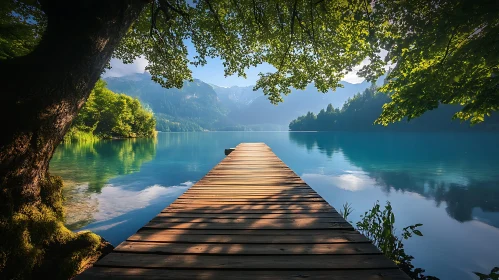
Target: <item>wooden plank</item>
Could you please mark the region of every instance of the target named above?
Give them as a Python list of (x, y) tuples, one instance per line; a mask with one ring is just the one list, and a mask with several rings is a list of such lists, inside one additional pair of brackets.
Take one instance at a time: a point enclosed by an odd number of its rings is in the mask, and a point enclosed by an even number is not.
[(342, 280), (406, 280), (410, 279), (397, 269), (381, 269), (359, 270), (304, 270), (298, 271), (292, 270), (288, 271), (276, 270), (216, 270), (214, 269), (210, 270), (190, 269), (186, 270), (172, 269), (154, 269), (134, 268), (112, 267), (95, 267), (84, 272), (78, 279), (87, 280), (116, 280), (120, 279), (129, 280), (140, 280), (144, 279), (155, 280), (186, 280), (190, 279), (205, 280), (219, 280), (223, 279), (246, 280), (253, 280), (257, 279), (264, 280)]
[(318, 194), (309, 188), (280, 187), (280, 189), (273, 189), (266, 187), (255, 186), (255, 188), (251, 187), (240, 187), (236, 188), (231, 186), (205, 186), (203, 187), (198, 186), (189, 189), (184, 193), (206, 193), (216, 195), (227, 193), (232, 193), (236, 194), (241, 193), (256, 193), (269, 194), (290, 195), (311, 194), (318, 196)]
[(314, 218), (343, 218), (340, 214), (331, 212), (321, 213), (297, 214), (255, 214), (251, 213), (233, 214), (221, 214), (199, 213), (188, 213), (180, 212), (166, 213), (162, 212), (155, 217), (184, 218), (208, 218), (231, 219), (237, 219), (241, 218), (248, 219), (291, 219)]
[[(241, 177), (255, 177), (255, 171), (251, 171), (243, 170), (240, 171), (236, 170), (230, 170), (226, 171), (212, 171), (207, 174), (206, 174), (204, 178), (217, 177), (232, 177), (237, 176), (238, 178)], [(294, 172), (290, 171), (274, 171), (268, 170), (265, 172), (260, 172), (259, 170), (258, 177), (266, 177), (271, 176), (291, 178), (299, 178)]]
[(285, 201), (283, 202), (303, 201), (312, 203), (319, 202), (325, 202), (325, 200), (320, 197), (304, 197), (299, 195), (295, 195), (285, 196), (284, 197), (280, 196), (273, 198), (269, 196), (251, 197), (247, 198), (229, 197), (204, 197), (196, 195), (188, 195), (191, 197), (179, 197), (178, 200), (185, 202), (213, 201), (217, 201), (222, 202), (227, 201), (252, 202), (274, 202)]
[(232, 178), (225, 179), (217, 178), (216, 180), (214, 179), (211, 180), (207, 179), (201, 179), (198, 186), (228, 185), (237, 186), (256, 186), (275, 187), (279, 186), (284, 187), (299, 187), (300, 185), (305, 188), (309, 188), (306, 184), (300, 180), (295, 179), (293, 180), (285, 181), (281, 179), (272, 179), (268, 178), (264, 179), (252, 180), (251, 181), (247, 180), (237, 181)]
[(300, 214), (323, 213), (330, 213), (332, 212), (337, 213), (332, 210), (327, 208), (319, 209), (265, 209), (242, 209), (233, 207), (229, 208), (216, 208), (198, 207), (190, 208), (182, 207), (184, 208), (174, 207), (167, 207), (161, 212), (178, 212), (195, 213), (218, 214), (243, 214), (247, 213), (256, 214)]
[(115, 248), (116, 252), (124, 253), (128, 252), (162, 254), (200, 254), (223, 255), (317, 255), (340, 255), (371, 254), (380, 254), (379, 250), (373, 245), (369, 243), (351, 243), (329, 244), (322, 244), (318, 247), (317, 244), (213, 244), (199, 243), (195, 244), (189, 243), (168, 243), (146, 242), (139, 242), (125, 241)]
[(271, 199), (276, 198), (321, 198), (319, 195), (309, 192), (286, 194), (281, 194), (277, 192), (268, 192), (268, 193), (256, 191), (254, 192), (239, 192), (235, 191), (233, 192), (219, 193), (213, 194), (213, 192), (205, 191), (189, 191), (182, 194), (178, 199), (189, 198), (226, 198), (224, 197), (231, 198), (260, 198), (264, 199), (266, 198)]
[(251, 197), (274, 198), (278, 198), (282, 197), (287, 198), (305, 198), (309, 197), (320, 198), (322, 197), (312, 192), (302, 192), (304, 191), (296, 192), (289, 191), (283, 192), (275, 192), (262, 190), (262, 191), (257, 190), (251, 191), (238, 190), (230, 189), (225, 189), (223, 190), (216, 190), (215, 192), (212, 190), (193, 190), (184, 192), (181, 196), (200, 197)]
[[(278, 181), (289, 180), (295, 180), (299, 181), (302, 180), (298, 177), (286, 175), (276, 174), (270, 174), (266, 175), (259, 175), (259, 179), (264, 182), (271, 181), (280, 180)], [(202, 180), (204, 181), (202, 182), (216, 181), (220, 180), (221, 181), (233, 181), (234, 179), (234, 175), (206, 175)], [(254, 178), (254, 174), (240, 174), (242, 175), (238, 175), (238, 179), (245, 180), (250, 180)]]
[(229, 231), (223, 230), (212, 230), (204, 229), (200, 230), (180, 229), (143, 229), (128, 238), (129, 241), (169, 242), (194, 243), (209, 243), (240, 244), (318, 244), (341, 243), (354, 243), (358, 242), (367, 243), (371, 242), (367, 238), (357, 232), (349, 230), (316, 230), (308, 229), (297, 231), (292, 231), (280, 229), (276, 230), (233, 230)]
[(274, 219), (270, 218), (264, 219), (257, 218), (259, 219), (235, 218), (222, 218), (218, 217), (214, 218), (203, 218), (199, 217), (195, 218), (168, 217), (167, 217), (158, 215), (150, 221), (155, 222), (183, 223), (222, 223), (224, 224), (229, 223), (233, 224), (270, 223), (274, 223), (279, 224), (284, 223), (303, 224), (307, 224), (334, 223), (344, 223), (345, 221), (342, 217), (328, 218), (278, 218)]
[(323, 203), (325, 207), (327, 202), (323, 202), (319, 200), (295, 199), (287, 199), (289, 200), (282, 199), (276, 200), (271, 200), (267, 201), (263, 199), (258, 200), (254, 199), (243, 199), (225, 200), (219, 199), (221, 200), (211, 199), (203, 199), (200, 198), (196, 199), (180, 199), (171, 204), (172, 205), (184, 204), (209, 205), (211, 206), (216, 205), (301, 205), (308, 206), (312, 203)]
[(258, 192), (248, 193), (240, 193), (234, 192), (211, 194), (208, 192), (186, 192), (181, 195), (178, 199), (214, 199), (218, 198), (222, 199), (226, 198), (239, 199), (266, 199), (264, 198), (273, 199), (286, 199), (291, 200), (289, 199), (312, 198), (321, 198), (320, 196), (313, 194), (287, 194), (281, 195), (278, 193), (266, 193), (268, 194)]
[(238, 175), (253, 175), (253, 177), (258, 176), (258, 177), (262, 176), (271, 175), (279, 175), (284, 176), (299, 177), (294, 172), (288, 169), (282, 169), (274, 170), (270, 168), (265, 168), (264, 171), (260, 170), (259, 169), (258, 174), (255, 174), (255, 170), (247, 170), (241, 169), (233, 170), (235, 169), (223, 170), (213, 169), (205, 175), (208, 175), (206, 176), (215, 175), (233, 176)]
[(216, 255), (171, 255), (141, 254), (113, 253), (107, 255), (96, 264), (98, 266), (158, 268), (179, 268), (188, 269), (194, 267), (198, 269), (306, 269), (357, 269), (396, 268), (395, 264), (382, 255), (317, 255), (302, 255), (298, 256), (290, 255), (278, 257), (272, 256), (265, 256), (224, 255), (220, 256)]
[(241, 185), (227, 184), (204, 184), (198, 183), (200, 184), (193, 187), (188, 190), (210, 190), (215, 191), (219, 190), (223, 190), (252, 191), (273, 191), (278, 192), (285, 193), (289, 191), (291, 193), (295, 191), (313, 191), (312, 189), (304, 185), (299, 186), (287, 185), (283, 184), (271, 186), (272, 185), (268, 185), (260, 184), (262, 185), (252, 184)]
[(274, 197), (263, 195), (258, 196), (260, 197), (234, 197), (206, 196), (187, 194), (186, 193), (185, 197), (180, 197), (177, 199), (184, 202), (215, 201), (223, 202), (226, 201), (230, 201), (235, 202), (233, 201), (246, 202), (280, 202), (278, 201), (284, 202), (303, 201), (311, 203), (316, 203), (320, 202), (322, 203), (326, 203), (322, 197), (315, 196), (311, 197), (306, 197), (299, 195), (278, 196)]
[(229, 210), (236, 211), (246, 210), (244, 211), (263, 210), (331, 210), (332, 207), (324, 203), (320, 203), (314, 202), (312, 205), (312, 203), (296, 205), (287, 205), (263, 204), (259, 205), (237, 204), (222, 204), (218, 205), (214, 204), (202, 205), (180, 204), (173, 203), (167, 208), (172, 209), (179, 209), (200, 210), (207, 211), (220, 210), (227, 211)]
[(309, 191), (312, 189), (305, 185), (296, 186), (292, 185), (281, 184), (272, 186), (267, 184), (263, 184), (259, 185), (255, 184), (244, 184), (246, 185), (241, 184), (237, 185), (233, 184), (216, 184), (200, 183), (194, 187), (193, 187), (188, 190), (212, 190), (216, 191), (217, 189), (222, 190), (269, 190), (285, 192), (288, 191)]
[(235, 202), (233, 201), (246, 202), (277, 202), (281, 201), (285, 202), (302, 201), (313, 203), (318, 202), (325, 202), (325, 200), (321, 197), (316, 196), (312, 197), (304, 197), (300, 195), (278, 196), (273, 197), (269, 196), (265, 196), (265, 195), (257, 197), (234, 197), (206, 196), (186, 194), (186, 195), (178, 198), (177, 200), (184, 202), (189, 202), (210, 201), (210, 202), (215, 201), (223, 202), (224, 201), (230, 201)]
[[(259, 165), (246, 165), (236, 164), (227, 163), (223, 164), (219, 164), (211, 170), (222, 171), (226, 171), (231, 170), (238, 171), (243, 170), (252, 171), (257, 170), (261, 170), (261, 166)], [(284, 166), (273, 166), (265, 168), (266, 171), (288, 171), (289, 169), (288, 167)]]
[(299, 196), (291, 195), (287, 196), (269, 195), (242, 195), (238, 196), (207, 195), (189, 194), (185, 194), (176, 199), (180, 202), (210, 201), (228, 201), (251, 202), (296, 202), (301, 201), (313, 203), (314, 202), (325, 202), (321, 197), (313, 196)]
[(148, 228), (161, 228), (184, 229), (201, 229), (224, 230), (247, 229), (260, 229), (264, 230), (269, 229), (285, 229), (289, 230), (312, 229), (353, 229), (349, 223), (345, 221), (341, 222), (319, 223), (302, 223), (298, 222), (292, 223), (271, 223), (265, 220), (257, 220), (256, 222), (236, 223), (181, 223), (165, 222), (157, 220), (152, 220), (143, 227)]

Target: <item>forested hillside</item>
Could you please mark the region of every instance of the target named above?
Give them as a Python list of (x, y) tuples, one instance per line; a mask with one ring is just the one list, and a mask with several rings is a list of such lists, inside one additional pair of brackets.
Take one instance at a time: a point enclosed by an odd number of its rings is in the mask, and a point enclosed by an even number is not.
[(461, 122), (458, 120), (452, 120), (453, 115), (463, 108), (457, 105), (441, 105), (436, 109), (427, 112), (420, 117), (409, 121), (405, 120), (385, 126), (374, 124), (375, 120), (379, 117), (382, 111), (382, 106), (391, 100), (389, 95), (378, 93), (374, 85), (362, 92), (355, 95), (346, 102), (341, 109), (335, 107), (331, 104), (317, 114), (310, 112), (295, 119), (289, 124), (289, 129), (293, 131), (382, 131), (451, 131), (484, 130), (499, 130), (499, 117), (496, 113), (490, 117), (486, 118), (485, 122), (472, 126), (467, 122)]
[(205, 129), (214, 129), (220, 121), (224, 119), (227, 113), (227, 109), (220, 103), (215, 92), (211, 86), (199, 80), (195, 80), (192, 82), (185, 82), (181, 89), (172, 88), (168, 89), (164, 88), (151, 80), (151, 76), (147, 73), (138, 74), (122, 77), (114, 77), (106, 78), (109, 88), (114, 91), (123, 92), (128, 95), (136, 97), (152, 109), (156, 116), (157, 122), (157, 129), (161, 131), (197, 131)]
[(106, 88), (106, 84), (103, 80), (99, 80), (92, 91), (87, 101), (73, 122), (69, 131), (65, 137), (65, 141), (71, 141), (78, 140), (82, 141), (103, 138), (120, 138), (149, 137), (153, 136), (155, 132), (155, 119), (153, 113), (143, 107), (139, 100), (123, 94), (118, 94)]

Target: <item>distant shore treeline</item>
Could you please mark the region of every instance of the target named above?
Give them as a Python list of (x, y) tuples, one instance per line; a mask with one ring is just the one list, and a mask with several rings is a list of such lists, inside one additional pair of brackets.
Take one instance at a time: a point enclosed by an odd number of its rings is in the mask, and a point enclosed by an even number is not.
[(92, 91), (87, 101), (73, 122), (71, 127), (63, 141), (92, 141), (98, 139), (127, 138), (142, 137), (152, 137), (155, 133), (156, 121), (152, 112), (144, 108), (138, 99), (124, 94), (118, 94), (106, 88), (106, 84), (103, 80), (99, 80)]
[(453, 115), (462, 108), (457, 105), (442, 105), (438, 108), (427, 112), (420, 117), (407, 121), (405, 120), (385, 126), (374, 124), (375, 120), (379, 117), (382, 111), (382, 106), (390, 101), (390, 97), (386, 94), (378, 93), (376, 87), (371, 87), (347, 100), (341, 109), (335, 108), (330, 104), (316, 115), (312, 111), (290, 122), (289, 129), (293, 131), (467, 131), (471, 130), (492, 131), (499, 131), (499, 115), (493, 115), (489, 117), (482, 123), (472, 126), (467, 122), (461, 122), (458, 120), (452, 120)]

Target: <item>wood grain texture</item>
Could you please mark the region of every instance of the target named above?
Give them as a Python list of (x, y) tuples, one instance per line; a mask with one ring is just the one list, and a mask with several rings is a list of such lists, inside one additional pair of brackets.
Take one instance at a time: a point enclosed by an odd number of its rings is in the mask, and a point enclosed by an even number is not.
[(331, 206), (288, 167), (263, 143), (242, 143), (205, 176), (132, 236), (115, 248), (114, 252), (101, 259), (91, 268), (80, 275), (76, 279), (342, 279), (388, 279), (405, 280), (409, 279), (364, 236), (358, 232)]
[(141, 267), (146, 268), (175, 268), (188, 269), (194, 267), (198, 269), (274, 269), (278, 270), (289, 269), (365, 269), (388, 268), (398, 269), (394, 263), (382, 255), (289, 255), (277, 257), (264, 255), (260, 256), (236, 255), (229, 254), (225, 255), (206, 255), (190, 254), (186, 255), (182, 254), (165, 255), (153, 254), (136, 254), (113, 252), (101, 259), (95, 266)]
[(378, 254), (380, 254), (378, 249), (373, 245), (369, 243), (345, 244), (346, 243), (330, 244), (234, 244), (227, 246), (226, 244), (188, 243), (168, 243), (146, 242), (140, 242), (124, 241), (114, 251), (124, 253), (129, 252), (163, 254), (194, 254), (217, 255), (223, 255), (227, 254), (236, 255), (330, 255)]

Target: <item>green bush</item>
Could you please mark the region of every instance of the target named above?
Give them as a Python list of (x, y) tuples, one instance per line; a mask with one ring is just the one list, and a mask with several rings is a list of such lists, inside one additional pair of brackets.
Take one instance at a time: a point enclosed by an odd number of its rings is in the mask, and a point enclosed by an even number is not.
[(145, 109), (138, 99), (122, 94), (117, 94), (106, 88), (106, 83), (100, 79), (92, 91), (87, 101), (73, 122), (71, 127), (65, 137), (64, 142), (77, 141), (92, 142), (97, 139), (104, 138), (121, 138), (150, 137), (154, 136), (156, 121), (152, 112)]
[[(398, 267), (414, 280), (439, 280), (436, 277), (424, 275), (425, 269), (417, 268), (412, 264), (413, 256), (406, 254), (404, 247), (403, 240), (407, 240), (414, 235), (423, 236), (422, 232), (418, 229), (422, 224), (411, 225), (403, 228), (401, 236), (396, 236), (395, 223), (395, 217), (390, 202), (388, 201), (383, 210), (377, 201), (373, 208), (361, 215), (361, 220), (356, 223), (357, 230), (363, 234), (387, 257), (396, 263)], [(351, 204), (345, 203), (340, 213), (346, 220), (353, 211)]]

